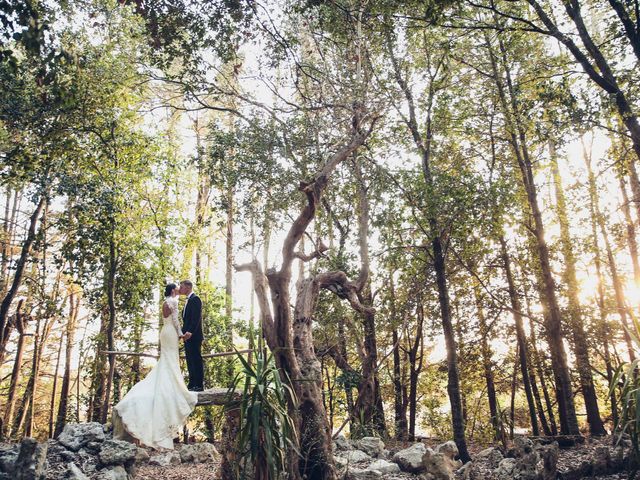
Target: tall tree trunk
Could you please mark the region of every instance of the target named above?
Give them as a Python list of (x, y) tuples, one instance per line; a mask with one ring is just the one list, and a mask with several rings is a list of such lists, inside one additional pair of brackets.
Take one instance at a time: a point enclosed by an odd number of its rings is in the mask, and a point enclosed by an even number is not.
[(418, 296), (416, 311), (416, 316), (417, 320), (415, 337), (407, 352), (407, 356), (409, 363), (409, 388), (408, 397), (409, 419), (409, 440), (414, 441), (416, 434), (417, 406), (418, 388), (418, 383), (419, 375), (422, 369), (424, 354), (424, 338), (423, 334), (424, 318), (424, 310), (421, 296)]
[[(630, 201), (623, 176), (619, 174), (619, 184), (623, 199), (622, 209), (624, 214), (626, 224), (627, 240), (629, 251), (632, 261), (634, 276), (635, 287), (640, 289), (640, 265), (638, 255), (638, 248), (636, 234), (636, 226), (631, 214)], [(640, 202), (636, 205), (640, 206)]]
[[(443, 330), (446, 345), (448, 378), (447, 388), (451, 409), (452, 426), (454, 439), (459, 451), (460, 459), (465, 463), (471, 460), (466, 443), (464, 417), (462, 405), (458, 364), (458, 356), (451, 314), (446, 268), (445, 254), (443, 246), (442, 234), (437, 216), (433, 213), (433, 209), (428, 209), (427, 214), (431, 238), (430, 240)], [(393, 51), (393, 44), (390, 34), (387, 34), (387, 47), (393, 68), (396, 81), (403, 93), (409, 110), (409, 115), (405, 122), (408, 129), (421, 156), (422, 173), (428, 188), (433, 189), (434, 183), (431, 170), (431, 144), (433, 135), (432, 126), (432, 109), (436, 86), (434, 77), (429, 83), (426, 105), (426, 126), (424, 139), (422, 130), (418, 125), (414, 97), (410, 87), (405, 79), (401, 68)]]
[(545, 229), (538, 200), (538, 195), (528, 148), (526, 134), (520, 120), (520, 108), (508, 65), (506, 48), (500, 38), (498, 41), (505, 80), (504, 84), (498, 69), (498, 61), (488, 42), (489, 55), (498, 94), (507, 125), (507, 132), (520, 170), (528, 204), (533, 220), (532, 230), (534, 234), (540, 267), (543, 291), (542, 300), (546, 313), (547, 311), (545, 330), (547, 342), (549, 344), (556, 386), (561, 433), (566, 434), (580, 434), (576, 414), (570, 375), (563, 341), (562, 318), (556, 294), (556, 286), (551, 267), (549, 251), (545, 238)]
[(61, 332), (57, 355), (56, 356), (56, 362), (54, 370), (54, 379), (52, 388), (52, 392), (50, 401), (49, 420), (49, 426), (48, 437), (53, 439), (54, 427), (55, 410), (57, 394), (58, 375), (61, 355), (64, 338), (64, 332)]
[[(555, 416), (546, 380), (544, 364), (537, 347), (537, 338), (531, 308), (531, 304), (528, 296), (528, 292), (525, 282), (524, 297), (526, 302), (527, 314), (531, 320), (529, 323), (530, 327), (530, 342), (533, 359), (532, 372), (534, 368), (540, 380), (540, 385), (542, 390), (548, 417), (551, 434), (555, 436), (558, 432)], [(539, 411), (543, 411), (540, 405)]]
[(570, 232), (566, 200), (559, 171), (557, 154), (554, 140), (549, 140), (549, 151), (556, 198), (556, 207), (560, 228), (560, 237), (561, 249), (564, 260), (563, 280), (567, 289), (568, 305), (575, 358), (583, 396), (591, 435), (605, 435), (606, 431), (601, 419), (592, 373), (586, 333), (584, 327), (582, 309), (578, 296), (579, 286), (576, 271), (576, 261), (573, 249), (573, 240)]
[(9, 289), (3, 299), (0, 305), (0, 364), (3, 363), (6, 347), (11, 331), (7, 322), (8, 315), (10, 307), (22, 283), (24, 272), (31, 249), (37, 235), (37, 224), (47, 202), (47, 196), (44, 191), (40, 196), (36, 207), (29, 220), (29, 225), (26, 238), (23, 243), (20, 256), (16, 262), (14, 276)]
[(360, 274), (356, 282), (360, 304), (370, 307), (363, 312), (364, 346), (364, 357), (362, 361), (362, 374), (363, 380), (360, 385), (358, 399), (356, 403), (359, 416), (365, 423), (364, 427), (365, 431), (372, 427), (373, 432), (367, 432), (367, 436), (374, 432), (381, 437), (386, 437), (386, 428), (378, 375), (377, 344), (375, 322), (375, 313), (370, 283), (370, 269), (368, 237), (369, 229), (369, 202), (359, 160), (354, 158), (354, 171), (357, 183), (358, 199), (358, 241), (361, 264)]
[(12, 430), (14, 416), (14, 412), (17, 396), (17, 388), (21, 378), (21, 372), (25, 341), (26, 337), (26, 324), (28, 317), (24, 315), (22, 311), (24, 301), (22, 298), (17, 305), (15, 316), (15, 327), (19, 334), (16, 349), (13, 368), (3, 417), (2, 426), (2, 430), (0, 433), (0, 438), (4, 439)]
[(406, 441), (408, 438), (408, 431), (406, 411), (406, 406), (404, 401), (405, 395), (403, 395), (403, 382), (401, 366), (401, 360), (398, 329), (398, 321), (395, 294), (395, 287), (393, 277), (393, 272), (389, 277), (390, 301), (391, 318), (393, 322), (392, 338), (393, 346), (393, 375), (394, 397), (394, 431), (396, 440)]
[(69, 300), (69, 314), (67, 322), (65, 334), (66, 338), (65, 353), (65, 364), (62, 382), (54, 435), (56, 438), (62, 431), (66, 423), (69, 404), (72, 356), (79, 310), (80, 300), (80, 295), (76, 291), (75, 285), (70, 285)]
[(502, 260), (506, 278), (516, 328), (517, 348), (521, 373), (527, 401), (529, 413), (529, 417), (533, 436), (539, 436), (539, 430), (537, 422), (535, 403), (533, 396), (529, 375), (527, 342), (522, 319), (522, 306), (516, 288), (511, 267), (511, 261), (508, 253), (506, 241), (502, 235), (500, 238)]
[(635, 353), (628, 330), (630, 327), (627, 316), (627, 307), (625, 303), (624, 294), (621, 280), (618, 273), (616, 264), (603, 216), (600, 209), (599, 198), (595, 176), (592, 167), (591, 153), (587, 151), (583, 143), (583, 157), (587, 168), (588, 174), (589, 192), (591, 207), (595, 221), (599, 228), (604, 241), (610, 273), (614, 289), (617, 309), (621, 322), (626, 328), (623, 328), (623, 334), (631, 362), (635, 360)]
[(298, 434), (299, 452), (291, 451), (287, 457), (289, 474), (292, 480), (299, 480), (304, 477), (310, 480), (336, 480), (336, 472), (331, 451), (331, 435), (322, 399), (322, 380), (320, 363), (314, 351), (312, 328), (314, 311), (320, 289), (325, 288), (346, 295), (355, 310), (363, 314), (367, 309), (358, 302), (355, 285), (348, 281), (344, 272), (328, 272), (299, 282), (295, 308), (292, 316), (290, 290), (293, 260), (302, 256), (309, 259), (316, 258), (320, 252), (309, 255), (295, 250), (310, 223), (314, 218), (330, 176), (337, 166), (351, 156), (364, 142), (372, 130), (375, 120), (370, 125), (368, 131), (362, 130), (363, 111), (362, 106), (356, 105), (353, 119), (354, 131), (350, 142), (332, 155), (311, 181), (302, 183), (299, 189), (307, 196), (307, 204), (293, 222), (283, 242), (281, 265), (279, 269), (269, 269), (265, 276), (259, 263), (255, 260), (249, 264), (236, 266), (237, 271), (251, 271), (253, 275), (254, 290), (260, 306), (261, 323), (266, 341), (275, 358), (276, 364), (284, 373), (283, 381), (289, 384), (296, 394), (297, 400), (289, 399), (288, 413)]
[(494, 440), (501, 443), (504, 446), (506, 442), (503, 429), (501, 423), (495, 386), (492, 357), (493, 353), (488, 341), (491, 334), (490, 328), (487, 324), (484, 308), (482, 302), (482, 297), (479, 283), (475, 280), (473, 286), (475, 304), (479, 322), (479, 331), (481, 346), (482, 361), (485, 381), (487, 390), (487, 398), (491, 417), (490, 421), (494, 431)]
[[(108, 351), (115, 351), (115, 340), (114, 335), (116, 319), (116, 309), (115, 300), (117, 261), (117, 248), (113, 236), (109, 243), (109, 259), (106, 286), (108, 313), (108, 321), (106, 334), (107, 344)], [(111, 389), (115, 372), (116, 356), (109, 353), (108, 358), (109, 366), (103, 403), (102, 403), (100, 422), (106, 424), (111, 402)]]

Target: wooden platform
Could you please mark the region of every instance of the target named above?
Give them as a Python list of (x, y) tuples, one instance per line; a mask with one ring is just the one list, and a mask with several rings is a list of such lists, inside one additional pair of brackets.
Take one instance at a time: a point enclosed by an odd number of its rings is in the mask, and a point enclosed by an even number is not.
[(221, 405), (226, 405), (233, 401), (238, 401), (242, 395), (236, 392), (231, 395), (228, 389), (220, 388), (211, 388), (198, 393), (198, 398), (196, 406)]

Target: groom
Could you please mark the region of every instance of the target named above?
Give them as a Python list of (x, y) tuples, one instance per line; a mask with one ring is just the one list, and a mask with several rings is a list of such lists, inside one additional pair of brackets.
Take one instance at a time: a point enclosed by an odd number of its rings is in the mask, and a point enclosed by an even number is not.
[(204, 372), (203, 361), (201, 353), (201, 346), (203, 341), (202, 322), (202, 302), (198, 296), (193, 292), (193, 283), (189, 280), (180, 281), (179, 294), (188, 296), (183, 311), (183, 330), (185, 345), (185, 352), (187, 365), (189, 376), (188, 389), (191, 391), (204, 391), (203, 382)]

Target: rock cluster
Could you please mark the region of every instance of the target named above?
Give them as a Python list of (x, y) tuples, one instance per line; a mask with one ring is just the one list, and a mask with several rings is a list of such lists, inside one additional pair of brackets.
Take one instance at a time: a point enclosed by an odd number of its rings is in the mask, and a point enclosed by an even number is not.
[(421, 442), (415, 444), (392, 455), (386, 450), (382, 441), (375, 437), (368, 437), (350, 442), (343, 437), (338, 437), (335, 441), (335, 458), (336, 464), (342, 476), (348, 480), (370, 480), (379, 479), (384, 476), (403, 473), (414, 474), (420, 474), (423, 480), (452, 480), (456, 477), (454, 472), (462, 466), (461, 462), (455, 459), (458, 454), (458, 450), (454, 442), (446, 442), (433, 449), (427, 447)]
[(126, 441), (115, 439), (100, 423), (71, 423), (66, 425), (64, 430), (56, 440), (40, 443), (31, 438), (26, 438), (19, 444), (8, 444), (0, 445), (0, 480), (43, 480), (50, 478), (65, 480), (130, 480), (134, 477), (136, 465), (147, 463), (164, 466), (182, 463), (203, 463), (217, 460), (219, 455), (214, 446), (207, 443), (180, 445), (173, 451), (151, 454), (146, 450)]

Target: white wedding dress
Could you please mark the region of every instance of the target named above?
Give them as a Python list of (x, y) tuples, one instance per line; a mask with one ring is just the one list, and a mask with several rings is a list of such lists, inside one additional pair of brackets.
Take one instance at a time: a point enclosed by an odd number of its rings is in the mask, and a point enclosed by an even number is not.
[(118, 437), (118, 429), (137, 439), (146, 446), (158, 449), (173, 449), (173, 439), (176, 438), (196, 404), (198, 393), (189, 391), (184, 382), (179, 363), (179, 337), (182, 333), (178, 319), (178, 300), (174, 296), (166, 299), (171, 311), (170, 317), (163, 317), (163, 326), (160, 333), (160, 357), (157, 363), (144, 379), (137, 383), (114, 408), (114, 432)]

